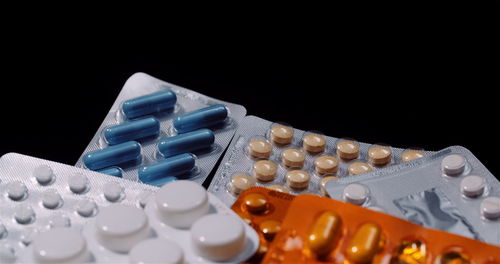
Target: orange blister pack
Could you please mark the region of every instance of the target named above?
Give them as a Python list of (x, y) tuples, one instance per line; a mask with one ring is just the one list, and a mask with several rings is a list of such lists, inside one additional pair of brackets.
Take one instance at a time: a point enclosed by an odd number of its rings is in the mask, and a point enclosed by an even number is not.
[(463, 264), (467, 263), (484, 264), (500, 263), (500, 247), (437, 230), (427, 228), (386, 214), (327, 198), (304, 194), (296, 197), (290, 204), (286, 215), (282, 223), (281, 229), (270, 246), (264, 258), (263, 263), (328, 263), (359, 264), (369, 263), (412, 264)]
[(246, 222), (256, 230), (259, 235), (260, 246), (257, 252), (248, 262), (255, 263), (259, 262), (267, 251), (270, 244), (281, 229), (282, 222), (287, 212), (289, 206), (295, 196), (287, 193), (281, 192), (266, 188), (260, 187), (252, 187), (243, 192), (238, 198), (232, 206), (231, 209), (235, 212)]

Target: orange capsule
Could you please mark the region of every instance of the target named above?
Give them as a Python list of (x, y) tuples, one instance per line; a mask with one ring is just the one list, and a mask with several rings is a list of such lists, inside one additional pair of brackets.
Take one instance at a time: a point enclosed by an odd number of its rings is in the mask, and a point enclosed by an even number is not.
[(244, 198), (244, 204), (247, 210), (252, 213), (260, 213), (264, 212), (267, 208), (268, 204), (268, 202), (265, 196), (261, 194), (257, 193), (253, 193), (246, 195)]
[(318, 255), (323, 256), (329, 254), (336, 245), (334, 242), (341, 230), (341, 218), (335, 212), (331, 211), (324, 212), (317, 218), (312, 227), (308, 237), (308, 245), (310, 250)]
[(372, 223), (367, 223), (359, 227), (353, 235), (350, 240), (347, 247), (346, 252), (346, 258), (355, 263), (370, 263), (373, 259), (377, 252), (379, 248), (379, 244), (381, 239), (381, 229), (379, 225)]
[(259, 225), (260, 230), (266, 239), (266, 240), (270, 241), (274, 239), (275, 235), (281, 230), (281, 222), (274, 220), (266, 220)]

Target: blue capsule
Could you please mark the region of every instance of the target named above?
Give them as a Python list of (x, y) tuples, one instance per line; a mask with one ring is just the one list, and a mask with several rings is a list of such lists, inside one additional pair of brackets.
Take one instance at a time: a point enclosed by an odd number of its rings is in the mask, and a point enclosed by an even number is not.
[(111, 167), (104, 169), (96, 171), (103, 174), (104, 174), (113, 176), (122, 178), (122, 172), (119, 168), (115, 167)]
[(201, 129), (194, 131), (178, 135), (171, 137), (165, 138), (159, 141), (158, 146), (158, 151), (165, 157), (169, 157), (180, 154), (185, 153), (196, 151), (196, 150), (207, 149), (213, 144), (215, 139), (214, 134), (211, 130), (207, 129)]
[(177, 117), (173, 122), (174, 127), (178, 133), (184, 133), (202, 128), (206, 128), (220, 123), (224, 122), (228, 115), (228, 111), (225, 105), (219, 104), (200, 109)]
[(138, 162), (141, 158), (141, 147), (139, 143), (135, 141), (130, 141), (123, 143), (105, 148), (105, 149), (100, 150), (86, 154), (83, 158), (83, 162), (88, 169), (93, 170), (97, 170), (126, 163), (131, 162)]
[(171, 181), (173, 177), (180, 176), (188, 174), (192, 171), (195, 166), (195, 159), (194, 155), (187, 153), (174, 156), (166, 159), (153, 164), (148, 165), (140, 168), (138, 172), (139, 180), (144, 183), (148, 184), (165, 180)]
[(125, 116), (129, 119), (131, 119), (160, 112), (165, 111), (174, 107), (176, 103), (177, 99), (176, 94), (170, 90), (166, 90), (151, 94), (131, 99), (124, 102), (122, 106), (122, 110)]
[(114, 145), (133, 140), (137, 140), (149, 137), (158, 136), (160, 132), (160, 123), (157, 119), (153, 117), (148, 117), (150, 118), (145, 118), (127, 122), (117, 125), (109, 127), (104, 130), (104, 138), (109, 145)]

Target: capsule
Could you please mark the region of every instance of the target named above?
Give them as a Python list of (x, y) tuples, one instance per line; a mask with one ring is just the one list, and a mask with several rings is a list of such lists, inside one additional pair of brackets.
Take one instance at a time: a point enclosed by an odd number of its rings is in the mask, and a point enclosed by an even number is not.
[(202, 128), (206, 128), (220, 123), (224, 122), (228, 115), (228, 111), (225, 105), (218, 104), (211, 106), (207, 107), (179, 116), (173, 121), (173, 125), (178, 133), (184, 133), (188, 132)]
[(97, 170), (125, 163), (134, 161), (138, 161), (141, 157), (141, 146), (138, 142), (134, 141), (130, 141), (123, 143), (105, 148), (105, 149), (100, 150), (86, 154), (83, 158), (83, 162), (86, 167), (91, 170)]
[(172, 108), (176, 105), (177, 98), (175, 93), (169, 90), (162, 91), (135, 98), (127, 100), (123, 103), (122, 108), (123, 113), (128, 119), (132, 119), (143, 116), (158, 113)]
[(381, 241), (381, 229), (378, 224), (371, 223), (367, 223), (360, 226), (353, 235), (348, 244), (346, 251), (346, 257), (351, 261), (355, 263), (371, 263), (378, 250), (380, 239)]
[(425, 264), (427, 260), (427, 255), (426, 244), (421, 241), (417, 240), (406, 240), (401, 242), (401, 244), (396, 248), (395, 254), (392, 258), (390, 262), (392, 264), (404, 263), (411, 264)]
[(157, 119), (153, 117), (148, 117), (150, 118), (145, 118), (127, 122), (117, 125), (106, 128), (104, 132), (104, 138), (108, 145), (114, 145), (122, 143), (128, 141), (133, 140), (137, 140), (150, 137), (157, 137), (160, 132), (160, 123)]
[(192, 171), (195, 166), (195, 156), (189, 153), (185, 153), (165, 159), (156, 163), (145, 166), (139, 169), (138, 173), (139, 179), (141, 182), (148, 184), (155, 182), (157, 184), (165, 179), (169, 181), (173, 180), (172, 176), (173, 177), (179, 176), (187, 174)]
[(103, 174), (104, 174), (113, 176), (122, 178), (122, 172), (119, 168), (115, 167), (111, 167), (104, 169), (96, 171)]
[(214, 143), (215, 139), (214, 134), (211, 130), (207, 129), (198, 130), (175, 136), (162, 139), (158, 144), (158, 151), (165, 157), (169, 157), (180, 154), (208, 148)]
[(319, 216), (314, 223), (308, 237), (308, 245), (311, 251), (315, 253), (320, 256), (324, 256), (329, 254), (336, 245), (335, 240), (339, 235), (341, 231), (341, 218), (335, 212), (331, 211), (326, 211)]

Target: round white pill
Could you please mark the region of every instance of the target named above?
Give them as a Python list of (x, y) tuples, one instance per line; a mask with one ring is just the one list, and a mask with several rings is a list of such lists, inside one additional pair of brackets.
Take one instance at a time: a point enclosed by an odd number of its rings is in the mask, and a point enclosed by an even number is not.
[(486, 184), (485, 179), (482, 177), (474, 175), (473, 175), (463, 178), (460, 184), (460, 189), (462, 193), (466, 196), (471, 198), (479, 196), (483, 194)]
[(500, 218), (500, 197), (488, 197), (483, 200), (480, 205), (481, 214), (486, 218), (493, 220)]
[(183, 252), (180, 246), (174, 242), (166, 239), (160, 238), (153, 239), (148, 239), (141, 242), (134, 246), (131, 250), (129, 254), (129, 260), (131, 264), (166, 263), (179, 264), (183, 263)]
[(113, 202), (117, 201), (121, 198), (123, 191), (123, 189), (121, 185), (115, 182), (109, 182), (105, 184), (103, 188), (103, 192), (105, 197), (108, 201)]
[(1, 239), (7, 235), (7, 230), (4, 224), (0, 222), (0, 239)]
[(125, 253), (129, 252), (131, 248), (141, 241), (147, 238), (150, 234), (148, 219), (143, 210), (135, 207), (118, 204), (111, 204), (110, 206), (103, 208), (100, 213), (96, 218), (95, 224), (97, 239), (101, 245), (110, 250), (121, 253)]
[(26, 246), (28, 246), (33, 240), (35, 236), (39, 234), (39, 233), (38, 229), (34, 228), (32, 228), (22, 231), (21, 235), (20, 236), (20, 241)]
[(16, 259), (16, 254), (15, 250), (10, 244), (6, 243), (1, 243), (0, 246), (0, 263), (14, 263), (14, 262)]
[(58, 207), (62, 204), (63, 201), (61, 195), (54, 189), (48, 189), (50, 190), (46, 190), (42, 195), (42, 203), (45, 208), (50, 209), (54, 209)]
[(33, 174), (38, 183), (42, 185), (46, 185), (50, 183), (54, 178), (55, 177), (53, 172), (50, 166), (46, 165), (40, 165), (34, 169)]
[(7, 194), (10, 199), (17, 201), (24, 199), (28, 194), (28, 190), (25, 184), (19, 181), (15, 181), (8, 184), (7, 189)]
[(20, 224), (28, 224), (34, 221), (35, 215), (35, 213), (31, 206), (22, 204), (16, 207), (14, 211), (14, 217), (16, 221)]
[(151, 198), (153, 193), (150, 191), (143, 191), (143, 192), (139, 194), (137, 198), (139, 205), (141, 208), (145, 208), (146, 204), (148, 203)]
[(466, 158), (461, 155), (456, 154), (452, 154), (447, 156), (442, 160), (441, 167), (444, 174), (448, 175), (453, 176), (461, 174), (464, 170), (466, 165)]
[(87, 249), (87, 245), (85, 239), (78, 230), (71, 228), (55, 228), (45, 232), (41, 233), (33, 239), (33, 252), (35, 260), (40, 263), (82, 263), (90, 261), (90, 255)]
[(69, 227), (71, 226), (71, 222), (69, 218), (63, 215), (53, 215), (48, 218), (48, 227), (50, 228), (65, 227)]
[(191, 237), (194, 249), (199, 255), (211, 261), (229, 261), (239, 255), (245, 249), (245, 230), (243, 224), (238, 219), (231, 215), (215, 214), (211, 214), (201, 218), (196, 222), (193, 225), (191, 229)]
[(89, 185), (89, 182), (87, 177), (81, 173), (75, 173), (69, 177), (68, 182), (69, 187), (72, 192), (78, 194), (82, 193), (86, 191)]
[(78, 202), (76, 210), (78, 214), (82, 216), (83, 217), (90, 217), (96, 214), (97, 210), (97, 206), (95, 202), (91, 200), (85, 199)]
[(368, 197), (369, 193), (367, 188), (363, 185), (355, 183), (347, 185), (344, 189), (343, 194), (344, 200), (351, 203), (360, 205), (364, 203)]
[(191, 181), (184, 181), (180, 180), (166, 184), (156, 193), (156, 205), (158, 209), (158, 215), (164, 223), (176, 228), (189, 228), (197, 220), (204, 215), (208, 213), (209, 207), (208, 196), (205, 189), (200, 185)]

